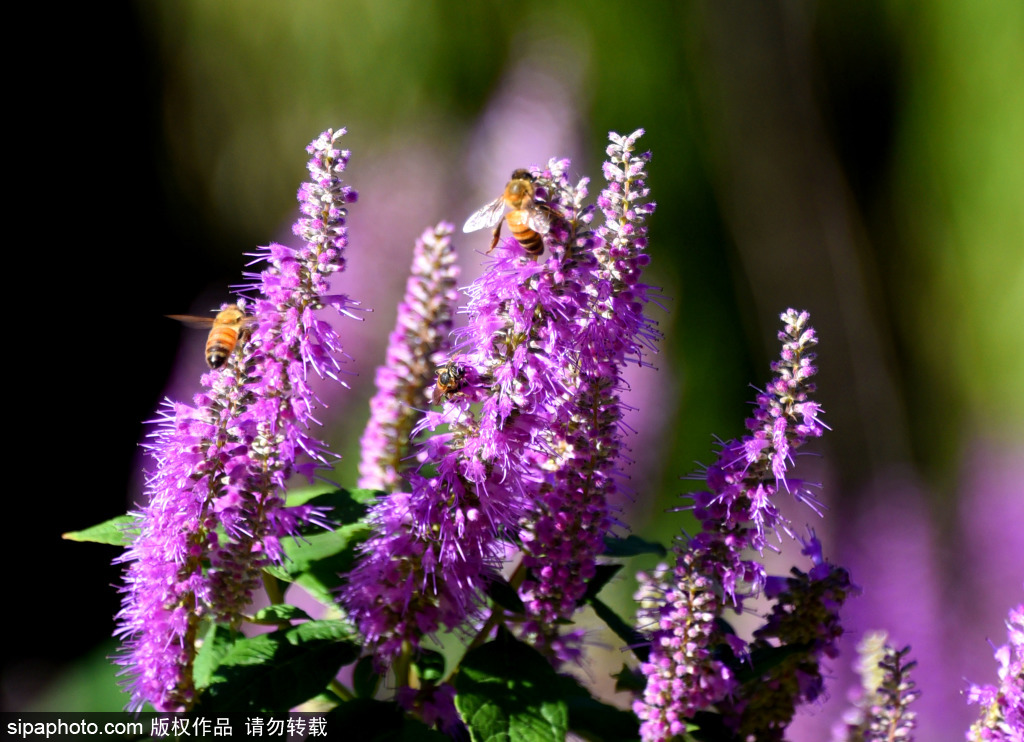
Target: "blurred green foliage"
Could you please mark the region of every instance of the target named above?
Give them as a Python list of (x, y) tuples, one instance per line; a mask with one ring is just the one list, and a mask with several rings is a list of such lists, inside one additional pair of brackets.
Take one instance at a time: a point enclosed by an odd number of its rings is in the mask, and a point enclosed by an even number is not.
[(116, 652), (117, 646), (115, 642), (109, 641), (97, 647), (70, 666), (51, 683), (45, 692), (35, 699), (25, 711), (44, 711), (64, 713), (106, 711), (110, 712), (123, 710), (131, 696), (122, 691), (117, 682), (117, 674), (121, 668), (114, 666), (110, 659)]
[(833, 300), (834, 306), (810, 306), (824, 339), (822, 363), (877, 364), (882, 368), (840, 376), (860, 403), (836, 408), (856, 418), (839, 429), (871, 428), (872, 383), (892, 387), (885, 400), (901, 408), (896, 418), (911, 421), (901, 445), (928, 466), (943, 466), (968, 431), (1019, 426), (1024, 407), (1021, 322), (1024, 310), (1024, 103), (1008, 70), (1024, 68), (1024, 9), (1011, 0), (968, 6), (956, 3), (838, 2), (762, 6), (756, 13), (730, 3), (646, 3), (628, 11), (613, 3), (523, 2), (515, 6), (434, 2), (193, 2), (138, 4), (149, 44), (158, 51), (163, 139), (175, 185), (214, 228), (239, 233), (228, 245), (261, 242), (290, 220), (298, 169), (294, 146), (328, 125), (348, 125), (358, 164), (407, 139), (448, 152), (455, 179), (472, 178), (461, 150), (504, 77), (533, 55), (542, 59), (547, 75), (573, 80), (590, 173), (606, 130), (645, 126), (654, 156), (651, 184), (660, 207), (652, 227), (652, 279), (670, 297), (666, 356), (681, 385), (675, 441), (682, 462), (708, 458), (709, 431), (734, 434), (747, 382), (761, 383), (773, 348), (774, 316), (788, 302)]

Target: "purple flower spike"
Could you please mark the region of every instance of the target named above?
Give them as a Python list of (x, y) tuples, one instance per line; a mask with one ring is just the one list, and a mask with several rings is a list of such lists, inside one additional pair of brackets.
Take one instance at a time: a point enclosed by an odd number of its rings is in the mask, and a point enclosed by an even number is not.
[(793, 452), (810, 438), (820, 436), (825, 426), (818, 420), (822, 409), (808, 397), (815, 387), (809, 380), (815, 372), (813, 347), (818, 343), (815, 332), (808, 324), (809, 314), (790, 309), (780, 316), (785, 325), (778, 338), (782, 341), (781, 359), (771, 364), (775, 376), (764, 393), (758, 394), (753, 415), (746, 423), (751, 435), (722, 444), (718, 459), (705, 473), (708, 490), (692, 494), (694, 511), (704, 530), (690, 541), (690, 548), (705, 553), (707, 574), (716, 574), (726, 594), (739, 609), (745, 595), (756, 594), (765, 584), (765, 568), (758, 560), (742, 558), (741, 553), (747, 549), (762, 553), (770, 536), (779, 537), (781, 531), (793, 536), (793, 530), (772, 500), (781, 488), (818, 511), (820, 507), (803, 482), (788, 477), (787, 472), (793, 461)]
[[(693, 508), (704, 530), (677, 545), (675, 569), (661, 568), (654, 578), (642, 578), (638, 625), (651, 639), (650, 659), (640, 667), (648, 679), (644, 696), (634, 704), (644, 740), (663, 740), (680, 733), (687, 717), (716, 704), (742, 739), (776, 739), (790, 719), (797, 704), (817, 698), (823, 682), (817, 662), (822, 655), (834, 657), (839, 634), (838, 608), (854, 589), (846, 571), (826, 563), (814, 534), (802, 544), (814, 565), (808, 574), (795, 569), (788, 579), (768, 579), (763, 565), (747, 553), (764, 549), (768, 534), (793, 533), (771, 500), (781, 485), (800, 498), (813, 502), (801, 483), (786, 476), (793, 452), (810, 437), (821, 435), (820, 408), (808, 399), (816, 339), (806, 314), (789, 310), (780, 316), (784, 323), (781, 360), (771, 366), (776, 375), (765, 393), (759, 394), (754, 415), (746, 424), (752, 435), (722, 444), (718, 461), (704, 473), (708, 490), (693, 495)], [(780, 664), (778, 674), (755, 686), (759, 697), (746, 698), (723, 657), (749, 658), (754, 651), (780, 645), (799, 647)], [(720, 627), (718, 621), (728, 604), (739, 610), (747, 597), (762, 591), (777, 604), (751, 645)]]
[(223, 366), (202, 376), (204, 391), (195, 396), (194, 407), (169, 403), (149, 449), (157, 467), (147, 480), (148, 503), (136, 516), (141, 533), (118, 561), (127, 563), (123, 602), (116, 634), (123, 637), (121, 663), (132, 697), (128, 708), (139, 709), (147, 701), (160, 711), (184, 711), (194, 703), (192, 664), (199, 617), (208, 613), (218, 620), (238, 624), (264, 567), (281, 556), (281, 539), (296, 532), (301, 522), (320, 522), (320, 515), (311, 507), (284, 508), (284, 484), (294, 472), (312, 473), (327, 461), (328, 451), (308, 433), (318, 401), (308, 384), (308, 371), (337, 379), (341, 346), (333, 327), (314, 313), (328, 306), (347, 314), (352, 304), (347, 297), (329, 294), (329, 277), (344, 267), (346, 205), (356, 200), (356, 193), (340, 179), (349, 155), (334, 146), (344, 131), (327, 131), (309, 146), (311, 180), (298, 191), (303, 215), (293, 229), (306, 243), (297, 249), (274, 244), (257, 254), (268, 265), (246, 289), (258, 294), (252, 302), (238, 301), (239, 308), (249, 312), (236, 346)]
[(638, 601), (637, 627), (651, 638), (650, 656), (640, 667), (647, 679), (643, 697), (634, 702), (633, 710), (641, 721), (640, 731), (642, 740), (649, 742), (670, 739), (685, 732), (687, 718), (732, 693), (738, 687), (732, 669), (712, 655), (717, 639), (714, 622), (721, 608), (712, 581), (692, 571), (691, 555), (680, 555), (674, 570), (661, 564), (652, 576), (639, 573), (640, 587), (634, 598)]
[(426, 230), (416, 242), (412, 268), (403, 300), (399, 305), (396, 326), (389, 338), (385, 364), (377, 369), (376, 383), (378, 390), (370, 403), (371, 415), (362, 439), (359, 487), (392, 491), (400, 485), (402, 460), (408, 455), (410, 433), (419, 418), (418, 410), (427, 404), (423, 391), (434, 382), (435, 368), (440, 365), (449, 347), (448, 341), (457, 296), (456, 283), (458, 268), (455, 264), (456, 255), (451, 243), (452, 225), (441, 221), (435, 228)]
[(534, 458), (540, 487), (530, 494), (534, 504), (521, 532), (527, 574), (520, 591), (531, 618), (522, 627), (528, 639), (557, 662), (574, 658), (572, 637), (559, 637), (559, 624), (571, 618), (586, 590), (613, 523), (613, 505), (619, 492), (617, 481), (623, 448), (621, 393), (625, 387), (621, 374), (627, 362), (645, 363), (643, 355), (655, 351), (660, 334), (651, 319), (644, 314), (649, 287), (638, 282), (641, 268), (646, 264), (646, 218), (655, 207), (647, 201), (645, 166), (651, 155), (632, 155), (642, 129), (625, 138), (612, 133), (604, 172), (609, 181), (597, 200), (606, 221), (594, 231), (587, 229), (594, 212), (582, 205), (586, 194), (586, 180), (574, 188), (565, 179), (566, 162), (553, 161), (540, 178), (548, 183), (548, 195), (563, 216), (564, 235), (555, 229), (553, 256), (548, 264), (556, 276), (561, 305), (548, 305), (547, 340), (532, 357), (546, 366), (545, 377), (557, 382), (557, 393), (544, 399), (549, 424), (539, 433), (540, 449), (549, 453)]

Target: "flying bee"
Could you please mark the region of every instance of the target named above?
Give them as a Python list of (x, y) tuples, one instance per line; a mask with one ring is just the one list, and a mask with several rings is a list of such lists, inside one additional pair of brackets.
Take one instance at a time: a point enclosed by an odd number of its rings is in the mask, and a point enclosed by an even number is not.
[(210, 328), (205, 348), (205, 357), (209, 367), (213, 369), (222, 368), (237, 345), (240, 337), (244, 335), (255, 319), (247, 315), (236, 303), (223, 308), (214, 318), (185, 315), (166, 315), (170, 318), (181, 321), (189, 326), (199, 328)]
[(491, 252), (499, 242), (502, 218), (506, 205), (512, 210), (505, 217), (512, 235), (528, 254), (535, 259), (542, 253), (544, 248), (543, 236), (550, 231), (551, 216), (546, 206), (535, 201), (536, 183), (535, 177), (526, 169), (517, 169), (513, 173), (502, 194), (495, 200), (482, 207), (470, 216), (463, 228), (463, 232), (471, 232), (487, 227), (494, 227), (492, 240), (487, 253)]
[(455, 360), (450, 360), (438, 369), (435, 386), (431, 390), (431, 404), (438, 405), (445, 399), (461, 390), (465, 385), (466, 369)]

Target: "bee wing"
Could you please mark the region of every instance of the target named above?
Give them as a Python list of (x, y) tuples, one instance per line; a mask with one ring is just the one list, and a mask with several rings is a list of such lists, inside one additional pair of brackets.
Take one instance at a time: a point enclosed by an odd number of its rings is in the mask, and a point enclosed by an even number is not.
[(214, 323), (214, 318), (210, 317), (204, 317), (188, 315), (164, 315), (168, 318), (179, 321), (190, 327), (200, 329), (209, 329)]
[(550, 215), (548, 210), (532, 202), (526, 209), (527, 213), (527, 226), (536, 232), (543, 235), (548, 233), (550, 229)]
[(467, 233), (488, 227), (492, 227), (500, 221), (504, 210), (504, 197), (500, 197), (482, 207), (469, 217), (463, 227), (463, 232)]

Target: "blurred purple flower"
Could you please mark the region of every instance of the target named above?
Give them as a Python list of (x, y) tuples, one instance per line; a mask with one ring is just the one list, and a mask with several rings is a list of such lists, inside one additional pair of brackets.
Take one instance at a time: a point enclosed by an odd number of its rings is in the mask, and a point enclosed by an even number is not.
[(352, 304), (347, 297), (328, 292), (329, 277), (344, 267), (346, 205), (356, 200), (356, 193), (340, 179), (350, 154), (334, 146), (344, 131), (327, 131), (308, 147), (310, 179), (299, 191), (302, 215), (293, 229), (306, 242), (299, 250), (274, 244), (257, 254), (268, 265), (245, 290), (257, 293), (251, 317), (226, 365), (202, 376), (206, 390), (195, 396), (194, 407), (168, 403), (150, 450), (157, 467), (147, 480), (148, 504), (135, 514), (141, 533), (118, 561), (127, 563), (117, 635), (124, 637), (119, 659), (132, 697), (128, 707), (138, 709), (147, 701), (160, 711), (185, 710), (194, 702), (192, 667), (198, 618), (207, 612), (217, 620), (238, 623), (265, 566), (282, 555), (280, 539), (295, 532), (302, 521), (320, 522), (320, 514), (310, 507), (284, 508), (284, 484), (294, 472), (309, 476), (326, 463), (327, 449), (307, 432), (318, 402), (307, 384), (308, 371), (337, 379), (340, 342), (333, 328), (313, 313), (329, 305), (345, 315)]
[(456, 283), (458, 272), (451, 240), (452, 225), (443, 222), (431, 229), (427, 229), (416, 242), (411, 272), (404, 297), (399, 306), (395, 329), (390, 334), (385, 363), (378, 368), (376, 376), (377, 393), (370, 401), (370, 418), (361, 440), (360, 487), (392, 491), (400, 485), (402, 462), (408, 456), (411, 432), (427, 402), (423, 392), (433, 381), (436, 366), (440, 365), (448, 349), (455, 303), (457, 298)]
[(858, 667), (861, 677), (861, 694), (857, 704), (833, 730), (833, 741), (838, 742), (886, 742), (890, 740), (912, 740), (916, 722), (916, 713), (908, 707), (921, 695), (915, 684), (909, 677), (909, 672), (916, 667), (916, 661), (904, 661), (910, 650), (909, 645), (898, 651), (886, 642), (887, 636), (884, 632), (868, 633), (858, 645)]

